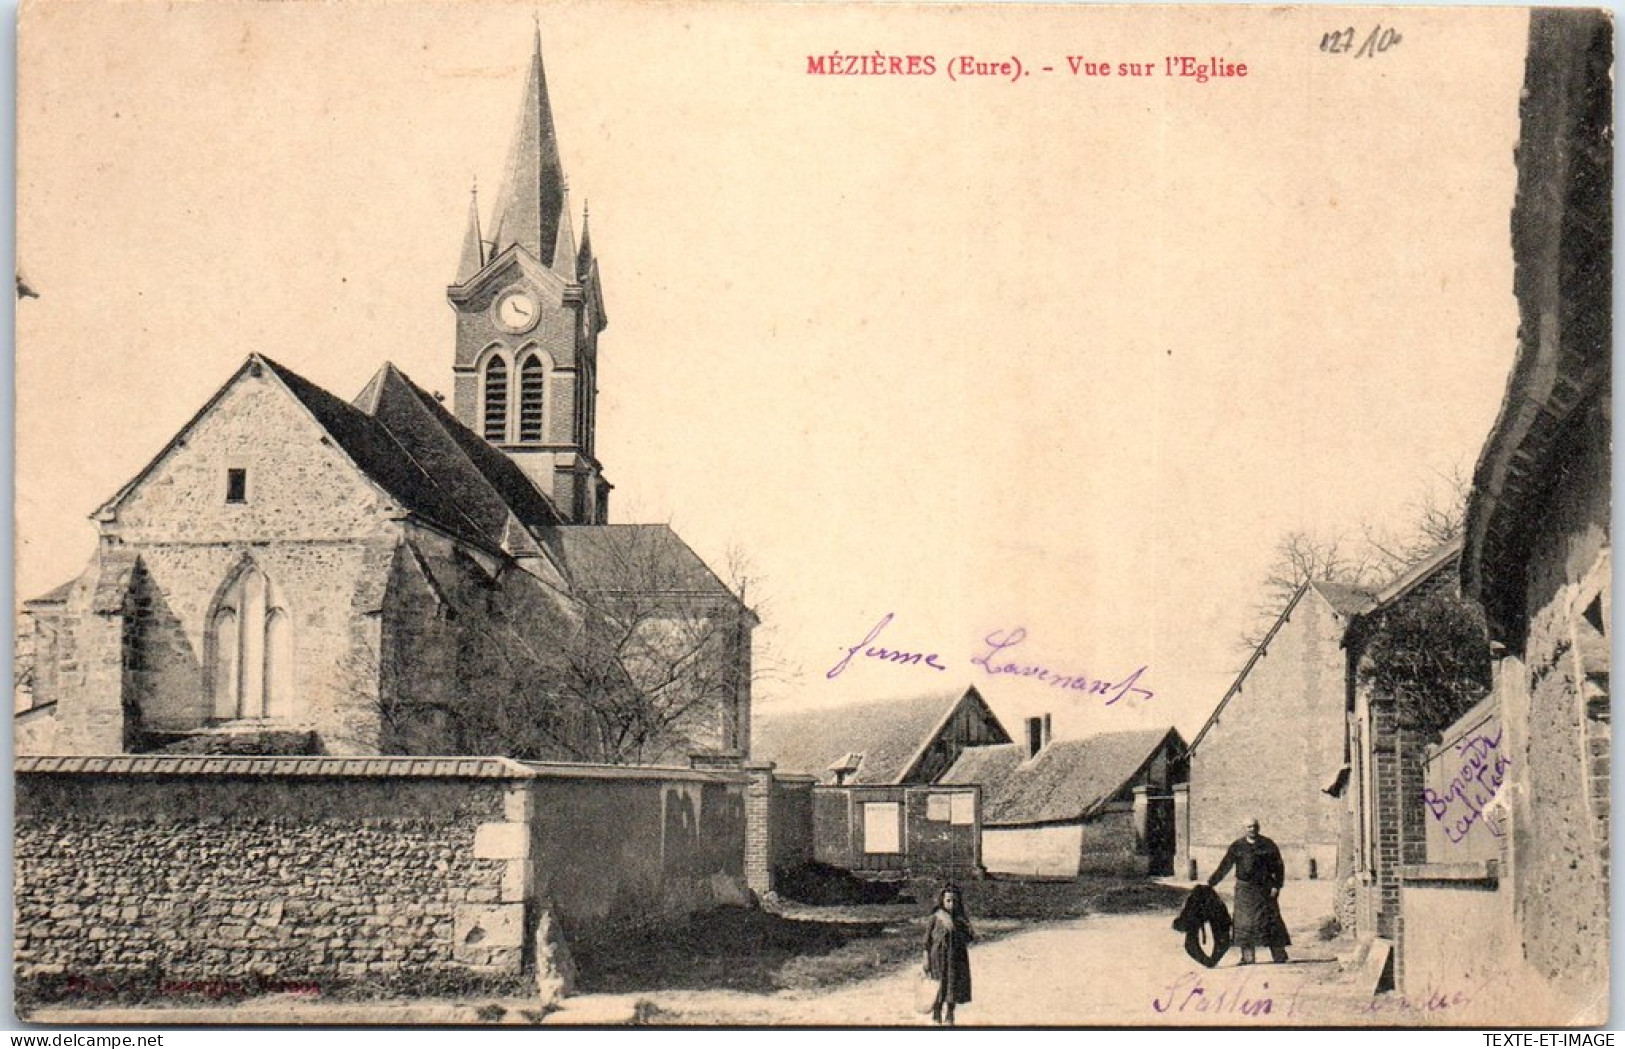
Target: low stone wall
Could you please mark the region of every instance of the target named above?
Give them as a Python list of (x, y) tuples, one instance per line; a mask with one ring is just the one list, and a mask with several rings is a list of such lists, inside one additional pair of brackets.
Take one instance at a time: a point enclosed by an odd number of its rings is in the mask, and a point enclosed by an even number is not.
[(498, 758), (391, 758), (114, 756), (18, 758), (15, 817), (16, 974), (20, 982), (38, 978), (110, 987), (131, 976), (183, 988), (297, 983), (303, 987), (440, 975), (514, 978), (530, 969), (539, 927), (572, 935), (750, 901), (744, 878), (746, 782), (738, 775), (669, 769), (526, 765)]
[(510, 899), (512, 936), (490, 935), (502, 906), (506, 861), (481, 855), (481, 827), (502, 819), (508, 796), (528, 782), (521, 767), (498, 759), (462, 760), (111, 757), (17, 759), (15, 820), (16, 971), (19, 978), (52, 974), (99, 979), (146, 971), (188, 983), (276, 977), (350, 980), (375, 974), (439, 970), (520, 971), (523, 897)]

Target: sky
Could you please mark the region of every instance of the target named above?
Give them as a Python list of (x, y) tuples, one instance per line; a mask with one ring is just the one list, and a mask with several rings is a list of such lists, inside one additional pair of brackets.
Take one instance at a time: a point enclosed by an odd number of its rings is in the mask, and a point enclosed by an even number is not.
[[(80, 572), (96, 541), (89, 514), (148, 461), (252, 351), (263, 353), (347, 398), (387, 359), (427, 388), (450, 392), (454, 316), (446, 300), (476, 179), (488, 222), (539, 23), (557, 133), (575, 207), (589, 201), (610, 323), (601, 340), (598, 452), (614, 488), (612, 521), (667, 521), (715, 567), (743, 552), (763, 614), (758, 710), (859, 702), (977, 684), (1005, 721), (1051, 711), (1060, 737), (1170, 723), (1192, 734), (1234, 677), (1275, 541), (1287, 531), (1354, 532), (1362, 521), (1397, 525), (1434, 473), (1472, 464), (1493, 420), (1517, 343), (1509, 232), (1526, 14), (1518, 9), (1228, 9), (682, 4), (106, 4), (25, 4), (19, 34), (17, 241), (21, 268), (40, 295), (17, 305), (17, 594), (26, 599)], [(999, 674), (973, 662), (992, 638), (1021, 638), (995, 659), (1145, 689), (1123, 700)], [(929, 77), (811, 75), (807, 59), (833, 55), (932, 56)], [(891, 617), (872, 643), (936, 656), (945, 669), (842, 657)], [(1379, 26), (1400, 37), (1380, 54), (1323, 51), (1325, 33), (1353, 28), (1356, 48)], [(1179, 56), (1248, 66), (1246, 77), (1169, 76)], [(1025, 76), (958, 76), (960, 56), (1020, 64)], [(1068, 57), (1112, 65), (1111, 77), (1073, 75)], [(1123, 62), (1145, 62), (1154, 76), (1121, 76)]]

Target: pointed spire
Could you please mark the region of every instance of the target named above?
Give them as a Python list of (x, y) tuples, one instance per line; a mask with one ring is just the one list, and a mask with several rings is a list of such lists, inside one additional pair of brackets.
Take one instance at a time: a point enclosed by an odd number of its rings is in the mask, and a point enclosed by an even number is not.
[(584, 198), (583, 215), (583, 226), (579, 250), (577, 258), (577, 270), (578, 278), (584, 278), (590, 270), (593, 257), (590, 238), (590, 202)]
[(482, 269), (487, 261), (484, 251), (484, 243), (481, 237), (478, 208), (477, 178), (472, 189), (467, 226), (456, 277), (455, 284), (464, 284)]
[(566, 184), (564, 199), (558, 219), (558, 230), (551, 268), (560, 277), (570, 283), (576, 282), (576, 245), (569, 213), (568, 189)]
[(564, 194), (563, 173), (546, 84), (538, 24), (531, 67), (495, 213), (492, 240), (492, 256), (517, 243), (539, 261), (550, 261), (554, 258)]

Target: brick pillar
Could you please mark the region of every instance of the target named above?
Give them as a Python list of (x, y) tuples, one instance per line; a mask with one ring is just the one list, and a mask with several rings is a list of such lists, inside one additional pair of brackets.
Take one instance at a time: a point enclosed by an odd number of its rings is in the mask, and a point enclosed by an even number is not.
[(744, 768), (747, 777), (745, 807), (745, 841), (744, 870), (747, 886), (761, 896), (773, 890), (773, 802), (774, 784), (772, 763), (747, 764)]

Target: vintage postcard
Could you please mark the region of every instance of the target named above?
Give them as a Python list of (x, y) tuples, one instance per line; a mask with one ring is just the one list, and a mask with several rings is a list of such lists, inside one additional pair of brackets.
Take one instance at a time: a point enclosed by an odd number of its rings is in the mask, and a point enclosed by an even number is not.
[(133, 3), (33, 0), (18, 15), (13, 1010), (31, 1024), (1311, 1027), (1598, 1026), (1609, 1020), (1613, 19), (1595, 9), (726, 3)]

